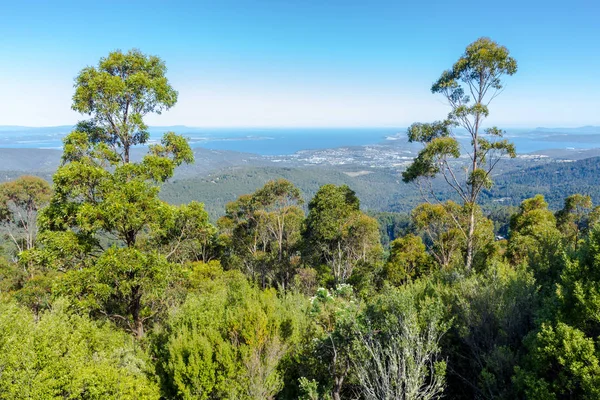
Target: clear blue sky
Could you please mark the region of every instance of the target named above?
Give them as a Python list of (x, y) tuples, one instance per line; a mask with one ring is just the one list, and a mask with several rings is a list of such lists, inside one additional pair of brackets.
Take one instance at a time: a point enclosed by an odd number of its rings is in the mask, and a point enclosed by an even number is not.
[(70, 110), (73, 79), (83, 66), (94, 64), (111, 50), (137, 48), (166, 60), (170, 82), (180, 92), (179, 102), (169, 113), (147, 119), (153, 125), (184, 124), (194, 126), (406, 126), (412, 122), (442, 119), (448, 111), (440, 98), (429, 93), (431, 83), (460, 56), (466, 45), (481, 36), (487, 36), (507, 46), (520, 65), (517, 75), (510, 77), (505, 91), (492, 105), (490, 122), (509, 127), (600, 125), (600, 1), (379, 1), (295, 0), (235, 1), (224, 0), (180, 2), (174, 1), (4, 1), (0, 2), (0, 125), (21, 125), (36, 126), (70, 124), (82, 118)]

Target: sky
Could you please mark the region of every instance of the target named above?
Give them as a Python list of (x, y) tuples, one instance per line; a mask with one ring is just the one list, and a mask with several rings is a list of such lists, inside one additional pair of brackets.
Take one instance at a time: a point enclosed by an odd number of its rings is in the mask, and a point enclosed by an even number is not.
[(296, 0), (132, 1), (0, 1), (0, 125), (47, 126), (72, 124), (84, 117), (70, 110), (74, 78), (82, 68), (95, 64), (112, 50), (137, 48), (148, 54), (159, 55), (166, 63), (168, 80), (179, 93), (178, 104), (166, 113), (146, 117), (149, 125), (184, 125), (202, 127), (404, 127), (416, 122), (444, 119), (449, 109), (440, 97), (429, 92), (432, 83), (459, 58), (468, 44), (484, 35), (506, 46), (518, 63), (518, 74), (506, 78), (506, 90), (491, 104), (488, 123), (506, 127), (571, 127), (600, 124), (600, 1), (506, 0), (501, 2), (461, 1)]

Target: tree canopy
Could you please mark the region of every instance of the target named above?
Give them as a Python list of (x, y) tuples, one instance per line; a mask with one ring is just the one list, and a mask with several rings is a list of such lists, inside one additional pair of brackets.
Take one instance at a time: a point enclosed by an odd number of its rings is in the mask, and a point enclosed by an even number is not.
[[(489, 105), (503, 90), (503, 77), (517, 72), (517, 62), (510, 54), (507, 48), (485, 37), (468, 45), (463, 54), (449, 70), (444, 71), (431, 88), (432, 93), (442, 95), (449, 103), (451, 110), (446, 120), (429, 123), (415, 123), (408, 128), (408, 141), (423, 143), (423, 148), (412, 163), (403, 173), (403, 181), (410, 182), (433, 178), (439, 174), (461, 199), (464, 205), (471, 208), (466, 234), (466, 245), (465, 262), (467, 271), (471, 269), (475, 251), (474, 245), (475, 227), (475, 207), (482, 190), (492, 188), (492, 172), (503, 156), (516, 157), (515, 146), (503, 138), (504, 131), (494, 126), (483, 129), (484, 121), (489, 115)], [(461, 161), (461, 145), (455, 133), (455, 127), (460, 127), (470, 135), (470, 145), (462, 147), (468, 157), (468, 162)], [(426, 190), (433, 198), (437, 199), (433, 190)], [(460, 173), (464, 167), (467, 173)]]

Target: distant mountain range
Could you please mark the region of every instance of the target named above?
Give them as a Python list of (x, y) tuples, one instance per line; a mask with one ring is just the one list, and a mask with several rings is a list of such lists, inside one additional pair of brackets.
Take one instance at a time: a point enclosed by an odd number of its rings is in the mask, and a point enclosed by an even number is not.
[(551, 128), (539, 127), (535, 128), (532, 132), (539, 132), (547, 134), (551, 133), (570, 134), (600, 134), (600, 126), (581, 126), (583, 127), (567, 128)]

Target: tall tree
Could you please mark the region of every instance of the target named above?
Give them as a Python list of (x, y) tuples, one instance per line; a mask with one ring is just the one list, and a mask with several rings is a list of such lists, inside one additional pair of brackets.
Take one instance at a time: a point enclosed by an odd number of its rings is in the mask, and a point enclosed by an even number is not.
[(18, 252), (31, 249), (35, 243), (37, 235), (37, 215), (39, 210), (48, 204), (52, 193), (51, 187), (44, 179), (33, 176), (23, 176), (13, 181), (0, 184), (0, 225), (9, 237), (16, 247)]
[(158, 198), (159, 185), (173, 175), (176, 166), (193, 161), (193, 154), (186, 140), (172, 132), (166, 133), (159, 144), (149, 146), (147, 153), (140, 162), (129, 162), (130, 146), (146, 142), (147, 136), (142, 116), (149, 112), (157, 112), (174, 104), (176, 93), (166, 81), (164, 63), (157, 57), (144, 55), (136, 50), (125, 54), (116, 51), (100, 61), (99, 68), (85, 68), (77, 79), (73, 108), (92, 114), (92, 120), (82, 124), (64, 139), (64, 151), (61, 165), (53, 177), (55, 192), (48, 207), (41, 214), (41, 247), (26, 257), (65, 274), (57, 288), (60, 294), (70, 296), (78, 306), (92, 313), (105, 316), (123, 326), (140, 338), (144, 335), (145, 327), (163, 308), (173, 266), (164, 252), (170, 247), (148, 248), (147, 243), (157, 236), (162, 237), (174, 224), (173, 220), (184, 215)]
[(165, 75), (166, 71), (165, 63), (158, 56), (148, 56), (135, 49), (124, 53), (120, 50), (112, 52), (106, 57), (100, 59), (97, 67), (92, 66), (84, 68), (75, 79), (76, 90), (73, 99), (72, 110), (91, 115), (91, 120), (82, 125), (90, 134), (91, 140), (108, 144), (119, 154), (123, 162), (130, 162), (130, 146), (146, 143), (149, 137), (147, 127), (142, 118), (149, 113), (159, 113), (170, 108), (176, 103), (178, 94), (170, 85)]
[[(508, 49), (487, 38), (480, 38), (468, 46), (463, 54), (450, 70), (444, 71), (431, 88), (432, 93), (440, 94), (447, 100), (451, 110), (446, 120), (429, 123), (415, 123), (408, 128), (408, 137), (410, 142), (420, 142), (425, 146), (403, 174), (403, 180), (407, 182), (418, 181), (422, 178), (428, 179), (440, 174), (446, 182), (459, 196), (465, 206), (470, 208), (469, 224), (465, 232), (466, 248), (465, 262), (467, 271), (471, 269), (474, 256), (474, 243), (476, 220), (476, 205), (481, 191), (492, 186), (492, 171), (503, 156), (516, 157), (514, 145), (502, 138), (504, 132), (496, 127), (483, 128), (484, 120), (489, 116), (489, 103), (503, 91), (502, 77), (506, 75), (513, 75), (517, 69), (517, 61), (509, 55)], [(469, 161), (466, 165), (459, 159), (461, 155), (461, 147), (454, 130), (457, 126), (466, 130), (470, 137), (470, 144), (465, 149)]]

